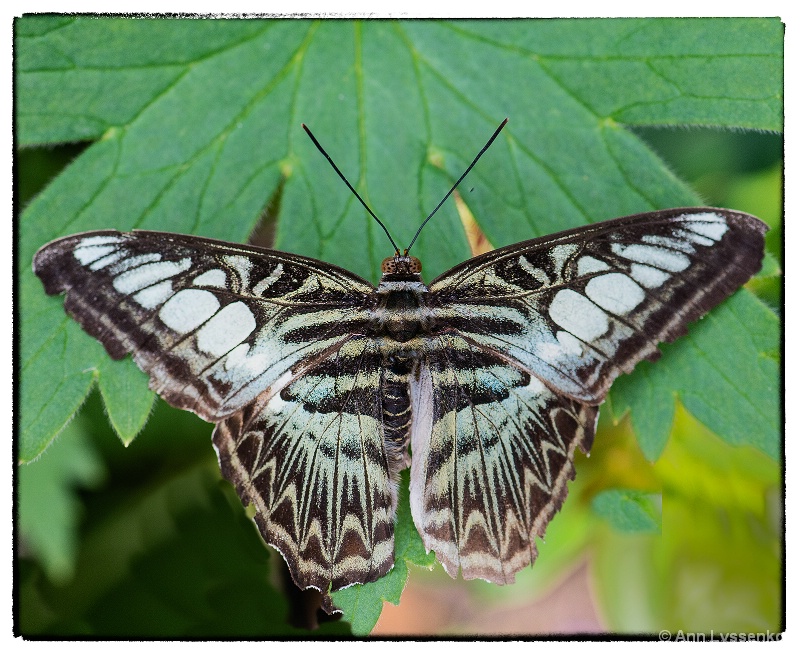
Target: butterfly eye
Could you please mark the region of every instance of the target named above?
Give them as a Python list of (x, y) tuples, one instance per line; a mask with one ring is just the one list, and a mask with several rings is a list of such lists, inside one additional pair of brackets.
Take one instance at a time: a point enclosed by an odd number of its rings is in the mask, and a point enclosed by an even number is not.
[(416, 257), (405, 255), (394, 255), (396, 256), (386, 258), (382, 261), (381, 268), (382, 273), (389, 274), (419, 274), (422, 269), (421, 261)]

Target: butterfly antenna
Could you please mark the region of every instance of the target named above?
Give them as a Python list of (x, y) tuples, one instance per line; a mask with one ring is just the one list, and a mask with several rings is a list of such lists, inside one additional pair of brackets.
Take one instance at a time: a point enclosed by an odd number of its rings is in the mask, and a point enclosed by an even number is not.
[(506, 117), (502, 122), (468, 167), (438, 204), (423, 222), (417, 231), (408, 247), (405, 249), (404, 254), (407, 254), (415, 242), (423, 228), (458, 186), (497, 137), (508, 121)]
[(314, 136), (308, 127), (304, 124), (301, 125), (311, 139), (314, 144), (327, 160), (339, 176), (359, 201), (385, 232), (393, 247), (395, 252), (399, 254), (399, 249), (390, 234), (387, 228), (384, 224), (375, 214), (357, 192), (336, 165), (328, 154)]

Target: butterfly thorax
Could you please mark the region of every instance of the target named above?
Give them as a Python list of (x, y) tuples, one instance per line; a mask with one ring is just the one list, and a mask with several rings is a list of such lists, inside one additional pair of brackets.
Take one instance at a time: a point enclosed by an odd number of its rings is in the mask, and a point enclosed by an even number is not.
[[(406, 343), (417, 336), (430, 332), (433, 327), (433, 318), (426, 301), (429, 291), (421, 277), (421, 264), (418, 258), (398, 254), (383, 261), (381, 281), (374, 295), (375, 300), (373, 326), (376, 336), (387, 338), (398, 343)], [(395, 349), (388, 343), (389, 349)]]

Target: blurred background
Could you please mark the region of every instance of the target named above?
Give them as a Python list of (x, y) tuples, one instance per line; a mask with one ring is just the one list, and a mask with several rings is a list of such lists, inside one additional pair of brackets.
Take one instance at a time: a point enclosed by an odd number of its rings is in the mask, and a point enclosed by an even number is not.
[[(726, 444), (679, 407), (670, 442), (656, 463), (645, 460), (626, 420), (614, 425), (604, 409), (591, 457), (578, 456), (577, 477), (564, 508), (550, 526), (535, 567), (521, 571), (514, 586), (498, 587), (479, 581), (451, 580), (437, 564), (434, 570), (414, 569), (399, 606), (386, 605), (373, 635), (468, 635), (624, 632), (652, 632), (660, 630), (780, 631), (783, 613), (783, 466), (755, 449)], [(96, 391), (39, 461), (16, 469), (16, 608), (19, 627), (28, 635), (165, 636), (230, 636), (309, 635), (300, 625), (312, 625), (316, 617), (302, 617), (304, 602), (287, 597), (282, 559), (264, 545), (228, 483), (221, 480), (210, 440), (211, 425), (158, 401), (144, 432), (126, 448), (112, 432)], [(712, 205), (753, 212), (773, 227), (767, 237), (768, 248), (782, 266), (782, 136), (773, 134), (694, 129), (636, 129), (637, 133)], [(39, 190), (84, 149), (81, 144), (53, 148), (20, 150), (15, 156), (16, 216)], [(601, 491), (610, 487), (641, 489), (644, 500), (641, 524), (616, 523), (602, 512)], [(751, 281), (750, 288), (778, 314), (782, 304), (780, 276)], [(323, 618), (314, 635), (347, 634), (347, 624)]]

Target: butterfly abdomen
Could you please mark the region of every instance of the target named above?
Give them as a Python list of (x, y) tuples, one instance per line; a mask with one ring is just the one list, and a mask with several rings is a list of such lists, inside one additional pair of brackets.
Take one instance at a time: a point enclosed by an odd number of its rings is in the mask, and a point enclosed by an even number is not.
[(414, 359), (390, 356), (383, 367), (381, 373), (381, 403), (383, 416), (384, 436), (384, 441), (387, 447), (387, 453), (394, 461), (396, 465), (391, 467), (398, 471), (409, 466), (410, 460), (408, 453), (408, 446), (410, 439), (410, 432), (413, 416), (409, 393), (409, 377), (413, 369)]

